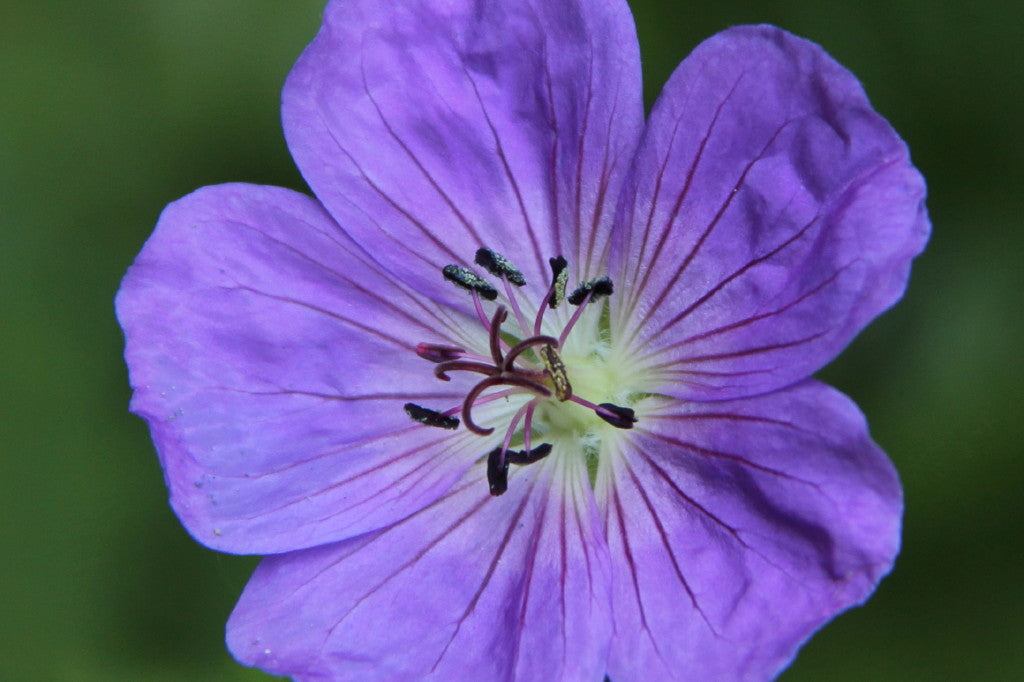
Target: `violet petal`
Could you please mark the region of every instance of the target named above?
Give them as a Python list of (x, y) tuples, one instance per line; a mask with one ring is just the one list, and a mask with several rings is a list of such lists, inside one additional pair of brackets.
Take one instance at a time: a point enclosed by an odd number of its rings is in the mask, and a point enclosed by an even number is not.
[(439, 501), (389, 528), (336, 544), (265, 559), (255, 572), (228, 623), (228, 645), (239, 660), (271, 672), (306, 679), (410, 680), (557, 680), (591, 682), (602, 677), (611, 635), (608, 557), (583, 465), (579, 462), (568, 472), (553, 458), (531, 466), (513, 468), (508, 493), (496, 498), (488, 494), (484, 463), (479, 464)]
[(634, 438), (599, 481), (597, 496), (604, 516), (614, 565), (613, 609), (616, 633), (607, 671), (612, 680), (768, 679), (786, 665), (806, 638), (837, 613), (866, 599), (892, 564), (898, 549), (903, 498), (893, 465), (869, 437), (863, 416), (849, 398), (824, 385), (810, 380), (775, 393), (750, 399), (698, 404), (675, 403), (649, 415), (634, 429)]
[(691, 399), (742, 397), (779, 388), (808, 376), (834, 357), (864, 325), (903, 295), (912, 258), (923, 249), (929, 230), (922, 178), (910, 162), (906, 146), (883, 118), (873, 111), (857, 80), (818, 46), (773, 27), (755, 26), (730, 29), (703, 42), (676, 70), (654, 108), (621, 207), (612, 272), (621, 295), (612, 298), (618, 328), (626, 328), (628, 319), (645, 321), (635, 328), (638, 352), (664, 375), (664, 393)]
[(424, 427), (410, 419), (402, 406), (409, 401), (445, 408), (460, 404), (463, 390), (423, 379), (424, 361), (416, 355), (412, 340), (435, 338), (445, 319), (427, 300), (410, 297), (357, 254), (316, 201), (285, 189), (238, 184), (204, 188), (170, 205), (125, 278), (116, 304), (126, 338), (126, 357), (134, 390), (132, 410), (148, 421), (165, 472), (173, 506), (188, 530), (202, 543), (230, 552), (267, 553), (298, 549), (375, 529), (413, 512), (443, 493), (469, 467), (476, 444), (466, 434)]
[(445, 286), (431, 272), (451, 263), (469, 266), (477, 247), (494, 248), (515, 263), (536, 295), (548, 288), (548, 257), (564, 254), (577, 273), (597, 266), (613, 220), (611, 209), (643, 126), (638, 44), (628, 6), (622, 1), (516, 0), (483, 3), (470, 0), (425, 0), (409, 1), (349, 0), (328, 4), (321, 33), (302, 55), (289, 77), (283, 93), (283, 121), (289, 148), (311, 189), (356, 241), (374, 245), (384, 264), (398, 276), (424, 292)]

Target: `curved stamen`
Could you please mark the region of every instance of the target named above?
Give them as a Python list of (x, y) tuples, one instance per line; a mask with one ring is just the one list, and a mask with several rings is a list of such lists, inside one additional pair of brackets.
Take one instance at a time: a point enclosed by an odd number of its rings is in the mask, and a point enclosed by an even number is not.
[(533, 413), (539, 400), (535, 399), (528, 403), (526, 413), (524, 419), (524, 447), (528, 452), (531, 448), (532, 424)]
[(549, 336), (539, 335), (523, 340), (511, 348), (505, 358), (504, 362), (501, 366), (502, 371), (511, 371), (515, 360), (522, 352), (534, 346), (543, 345), (559, 346), (558, 340)]
[(466, 351), (459, 347), (440, 344), (423, 343), (419, 343), (416, 347), (415, 351), (418, 356), (431, 362), (438, 363), (455, 360), (466, 355)]
[(479, 362), (475, 362), (458, 360), (454, 360), (440, 363), (435, 366), (434, 372), (436, 377), (444, 381), (450, 381), (450, 377), (446, 374), (450, 371), (466, 371), (475, 372), (487, 375), (495, 375), (498, 371), (494, 366)]
[(507, 310), (504, 305), (499, 305), (494, 314), (491, 320), (489, 331), (489, 341), (491, 354), (496, 365), (501, 365), (503, 360), (502, 356), (500, 331), (501, 325), (507, 318)]
[[(607, 276), (584, 281), (567, 297), (568, 263), (564, 257), (549, 258), (551, 281), (530, 325), (514, 290), (526, 284), (525, 277), (503, 256), (485, 247), (477, 250), (475, 262), (501, 281), (507, 301), (487, 316), (481, 300), (495, 301), (499, 291), (471, 269), (453, 264), (442, 268), (443, 277), (470, 293), (475, 314), (487, 335), (488, 347), (482, 356), (455, 345), (420, 343), (415, 346), (416, 355), (435, 364), (435, 377), (450, 382), (449, 372), (462, 371), (483, 375), (468, 392), (460, 405), (441, 412), (412, 403), (404, 405), (409, 417), (426, 426), (454, 429), (461, 425), (476, 435), (489, 436), (496, 429), (477, 424), (472, 417), (473, 407), (529, 393), (509, 419), (500, 445), (487, 455), (487, 476), (491, 494), (500, 495), (506, 491), (509, 464), (527, 465), (542, 459), (553, 451), (550, 442), (533, 447), (533, 430), (535, 413), (542, 400), (572, 401), (592, 411), (598, 418), (619, 429), (631, 429), (638, 421), (633, 408), (607, 403), (595, 404), (575, 395), (560, 350), (590, 304), (613, 293), (613, 282)], [(576, 307), (555, 337), (543, 334), (545, 311), (560, 307), (564, 301)], [(519, 334), (504, 336), (502, 326), (513, 314), (519, 329)], [(517, 434), (522, 436), (524, 450), (509, 449)], [(494, 409), (495, 414), (507, 414), (509, 410)], [(550, 429), (541, 425), (541, 436)], [(532, 352), (524, 359), (520, 357), (528, 350)], [(455, 417), (461, 410), (461, 421)], [(600, 335), (600, 327), (593, 328)]]
[(467, 395), (462, 408), (463, 422), (467, 429), (479, 435), (488, 435), (494, 431), (493, 427), (483, 428), (477, 425), (472, 418), (471, 411), (473, 404), (478, 396), (486, 389), (499, 384), (500, 379), (496, 377), (492, 377), (479, 382)]
[(488, 435), (493, 432), (494, 428), (486, 428), (478, 426), (472, 419), (471, 410), (475, 402), (482, 392), (494, 386), (503, 385), (517, 386), (534, 392), (544, 397), (548, 397), (552, 394), (545, 386), (527, 379), (512, 375), (490, 377), (481, 381), (470, 390), (463, 404), (462, 413), (464, 423), (467, 429), (479, 435)]

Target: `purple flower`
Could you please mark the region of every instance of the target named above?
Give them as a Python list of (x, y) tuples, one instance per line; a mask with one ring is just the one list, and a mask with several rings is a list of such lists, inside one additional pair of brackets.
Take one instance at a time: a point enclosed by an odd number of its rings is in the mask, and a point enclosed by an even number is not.
[(910, 264), (928, 239), (924, 184), (900, 138), (870, 106), (857, 80), (815, 45), (769, 26), (732, 28), (704, 42), (677, 68), (646, 123), (642, 113), (638, 44), (623, 0), (340, 0), (327, 4), (323, 28), (296, 65), (283, 91), (283, 123), (290, 150), (317, 198), (278, 188), (240, 184), (206, 187), (170, 205), (126, 277), (116, 301), (134, 390), (132, 410), (148, 420), (177, 515), (198, 541), (225, 552), (265, 554), (228, 623), (228, 644), (239, 661), (300, 680), (634, 680), (764, 679), (778, 673), (817, 627), (869, 595), (898, 552), (902, 497), (896, 473), (848, 398), (809, 378), (905, 290)]

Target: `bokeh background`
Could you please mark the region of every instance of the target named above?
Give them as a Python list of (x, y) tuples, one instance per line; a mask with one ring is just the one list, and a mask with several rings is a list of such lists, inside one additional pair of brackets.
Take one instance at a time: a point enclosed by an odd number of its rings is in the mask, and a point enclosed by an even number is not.
[[(0, 337), (0, 680), (261, 680), (269, 677), (234, 664), (222, 644), (223, 624), (256, 559), (220, 555), (192, 543), (169, 510), (159, 467), (143, 423), (126, 412), (129, 393), (112, 302), (118, 283), (166, 203), (202, 185), (237, 180), (304, 188), (278, 129), (278, 92), (291, 64), (318, 29), (322, 0), (5, 0), (0, 11)], [(822, 376), (854, 397), (868, 415), (876, 438), (895, 460), (905, 483), (907, 505), (903, 556), (869, 605), (841, 616), (806, 646), (783, 680), (1024, 680), (1024, 470), (1021, 355), (1024, 332), (1024, 145), (1022, 4), (1010, 2), (725, 0), (710, 3), (633, 0), (642, 45), (648, 101), (695, 43), (730, 24), (770, 21), (817, 41), (860, 76), (875, 105), (904, 136), (929, 183), (934, 236), (903, 303), (874, 324)]]

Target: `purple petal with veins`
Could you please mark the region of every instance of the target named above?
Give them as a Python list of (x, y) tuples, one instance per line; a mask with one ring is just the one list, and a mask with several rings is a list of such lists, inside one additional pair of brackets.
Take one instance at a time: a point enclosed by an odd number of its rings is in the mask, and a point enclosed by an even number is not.
[(781, 671), (816, 628), (869, 596), (898, 554), (902, 499), (896, 473), (850, 400), (809, 378), (905, 291), (910, 265), (929, 235), (922, 182), (901, 139), (871, 107), (858, 81), (815, 44), (768, 26), (731, 28), (699, 45), (674, 73), (644, 124), (639, 52), (630, 12), (623, 0), (331, 0), (320, 33), (299, 59), (283, 90), (283, 123), (289, 148), (315, 196), (239, 183), (204, 188), (169, 205), (123, 282), (116, 301), (134, 393), (131, 408), (148, 422), (176, 513), (196, 540), (222, 551), (265, 555), (228, 622), (228, 645), (240, 662), (299, 680), (611, 680), (768, 679)]

